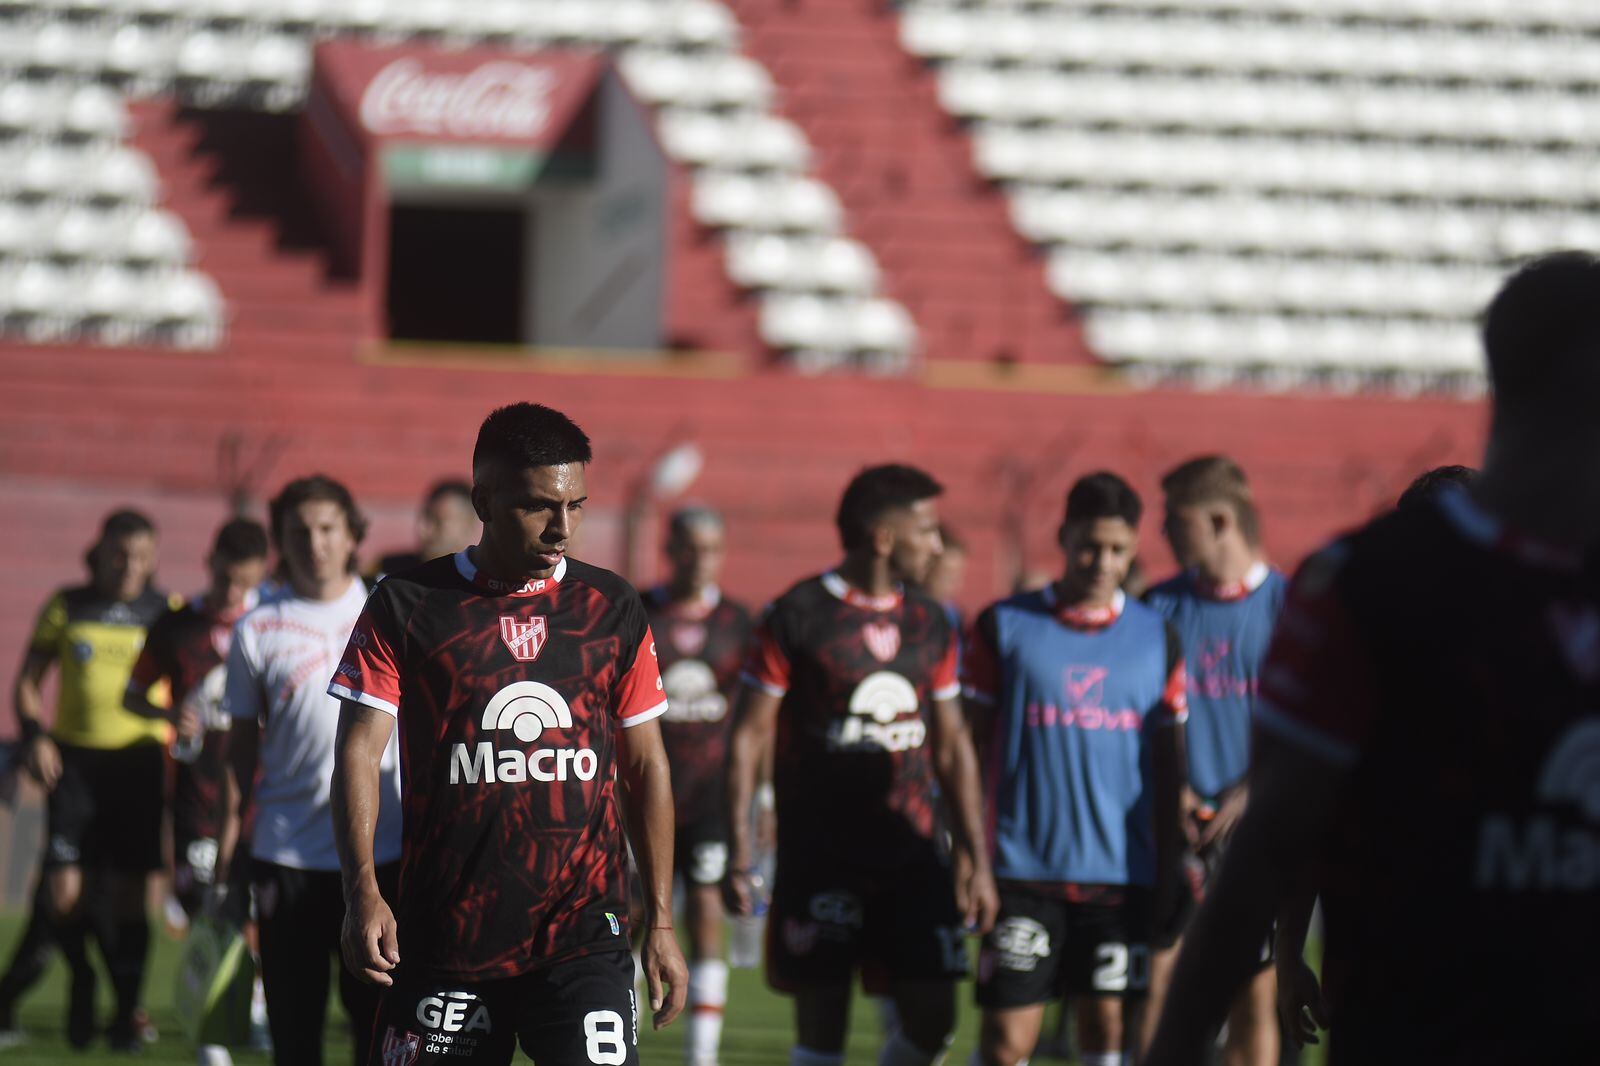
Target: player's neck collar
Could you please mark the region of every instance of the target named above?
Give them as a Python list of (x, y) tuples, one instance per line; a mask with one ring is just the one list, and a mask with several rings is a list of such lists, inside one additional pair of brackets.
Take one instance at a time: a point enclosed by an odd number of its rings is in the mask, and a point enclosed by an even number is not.
[(1196, 570), (1193, 574), (1194, 584), (1201, 596), (1208, 599), (1225, 602), (1242, 600), (1261, 587), (1270, 573), (1270, 567), (1263, 561), (1257, 560), (1251, 566), (1244, 576), (1239, 580), (1217, 584), (1209, 581)]
[(1447, 486), (1438, 491), (1435, 502), (1447, 521), (1462, 537), (1486, 550), (1508, 556), (1528, 566), (1552, 571), (1573, 573), (1583, 570), (1584, 556), (1580, 549), (1540, 539), (1508, 525), (1505, 521), (1482, 508), (1462, 486)]
[(1096, 607), (1068, 606), (1060, 604), (1055, 584), (1051, 583), (1041, 590), (1046, 604), (1064, 624), (1076, 629), (1098, 629), (1108, 627), (1120, 618), (1126, 606), (1126, 594), (1120, 589), (1115, 592), (1109, 605)]
[(899, 606), (903, 598), (903, 589), (897, 588), (893, 593), (883, 596), (873, 596), (853, 586), (836, 571), (830, 571), (822, 575), (821, 581), (825, 589), (835, 597), (853, 606), (875, 611), (889, 611)]
[(722, 601), (720, 587), (714, 584), (707, 586), (690, 600), (680, 601), (675, 600), (670, 588), (666, 583), (658, 584), (651, 592), (655, 599), (674, 614), (691, 619), (705, 618), (715, 611)]
[(567, 568), (567, 559), (563, 555), (549, 578), (530, 580), (518, 586), (493, 578), (479, 570), (471, 557), (471, 547), (459, 552), (453, 557), (457, 571), (462, 577), (480, 591), (495, 595), (528, 596), (544, 593), (558, 585), (565, 575)]
[(216, 609), (211, 605), (209, 593), (203, 592), (196, 595), (189, 601), (190, 606), (197, 612), (221, 624), (231, 625), (261, 603), (260, 590), (254, 588), (247, 591), (240, 606), (233, 609)]

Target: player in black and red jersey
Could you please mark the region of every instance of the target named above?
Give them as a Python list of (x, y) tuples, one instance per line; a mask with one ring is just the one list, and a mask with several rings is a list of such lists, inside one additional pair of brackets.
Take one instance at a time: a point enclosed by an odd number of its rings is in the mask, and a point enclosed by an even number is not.
[(689, 507), (671, 516), (665, 550), (672, 570), (667, 581), (645, 593), (644, 604), (657, 646), (669, 708), (661, 720), (661, 733), (671, 767), (676, 818), (674, 857), (685, 886), (690, 948), (686, 1060), (690, 1066), (714, 1066), (717, 1060), (729, 972), (722, 955), (723, 911), (719, 889), (727, 867), (726, 763), (730, 708), (750, 639), (753, 622), (743, 606), (723, 596), (718, 585), (726, 548), (725, 524), (718, 513), (706, 507)]
[[(878, 1059), (883, 1066), (927, 1066), (941, 1057), (954, 1024), (956, 980), (966, 972), (965, 927), (989, 928), (998, 904), (982, 836), (977, 764), (958, 698), (956, 635), (941, 605), (916, 589), (941, 547), (935, 499), (943, 490), (929, 475), (907, 466), (883, 466), (864, 471), (849, 484), (836, 517), (846, 557), (837, 569), (797, 584), (770, 606), (760, 626), (730, 746), (729, 810), (748, 810), (763, 753), (774, 745), (778, 824), (776, 873), (768, 927), (768, 982), (795, 998), (797, 1038), (790, 1060), (794, 1066), (835, 1066), (842, 1062), (853, 974), (859, 966), (868, 991), (893, 997), (899, 1021)], [(751, 909), (751, 831), (742, 819), (733, 819), (727, 896), (737, 914)], [(955, 854), (946, 859), (936, 831), (936, 778), (949, 814)]]
[[(251, 519), (235, 519), (220, 527), (206, 561), (210, 579), (206, 592), (157, 620), (150, 630), (124, 697), (127, 708), (150, 717), (175, 716), (179, 753), (187, 747), (196, 754), (176, 762), (172, 791), (173, 891), (186, 913), (193, 917), (212, 881), (219, 843), (224, 834), (221, 815), (227, 729), (230, 723), (220, 707), (225, 680), (225, 661), (235, 622), (256, 604), (256, 590), (266, 576), (268, 540), (264, 527)], [(170, 687), (170, 710), (150, 703), (148, 692), (162, 680)]]
[[(672, 806), (668, 767), (657, 719), (667, 709), (652, 636), (639, 596), (625, 580), (565, 555), (587, 499), (588, 438), (567, 417), (546, 407), (521, 402), (496, 410), (482, 424), (473, 458), (473, 502), (484, 528), (477, 546), (385, 579), (368, 602), (329, 690), (343, 700), (332, 800), (348, 901), (342, 951), (350, 969), (385, 989), (372, 1064), (402, 1066), (436, 1054), (477, 1063), (509, 1063), (517, 1044), (540, 1063), (637, 1064), (637, 1019), (627, 921), (624, 809), (647, 898), (643, 961), (657, 1027), (670, 1023), (685, 1002), (686, 970), (671, 924)], [(372, 855), (381, 752), (397, 726), (401, 745), (404, 830), (400, 887), (393, 908), (378, 892)]]
[(1600, 690), (1600, 361), (1600, 259), (1578, 252), (1536, 259), (1508, 280), (1489, 308), (1483, 331), (1494, 400), (1484, 469), (1470, 489), (1445, 490), (1429, 505), (1396, 510), (1313, 557), (1296, 578), (1264, 670), (1249, 804), (1215, 885), (1180, 955), (1170, 998), (1148, 1061), (1152, 1066), (1199, 1061), (1211, 1027), (1253, 964), (1277, 904), (1308, 875), (1320, 887), (1326, 921), (1324, 968), (1332, 1064), (1586, 1062), (1595, 1058), (1591, 1019), (1600, 988)]

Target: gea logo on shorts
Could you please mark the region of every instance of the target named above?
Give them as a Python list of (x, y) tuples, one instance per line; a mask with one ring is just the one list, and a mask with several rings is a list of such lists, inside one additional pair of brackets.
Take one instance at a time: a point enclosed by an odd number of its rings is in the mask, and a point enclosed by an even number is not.
[(491, 1024), (488, 1010), (472, 993), (457, 991), (448, 991), (424, 997), (419, 1001), (416, 1011), (417, 1020), (427, 1029), (450, 1033), (491, 1032)]
[(860, 681), (850, 698), (849, 710), (852, 717), (830, 723), (828, 735), (829, 745), (832, 750), (880, 750), (895, 752), (919, 748), (926, 738), (926, 726), (919, 713), (920, 703), (916, 689), (905, 677), (891, 671), (877, 671)]
[[(1537, 800), (1550, 807), (1567, 809), (1565, 813), (1545, 812), (1523, 817), (1504, 814), (1488, 815), (1480, 826), (1476, 884), (1483, 891), (1591, 892), (1600, 887), (1600, 768), (1600, 718), (1589, 717), (1573, 724), (1547, 754), (1537, 784)], [(1574, 814), (1589, 824), (1574, 825)]]
[(1020, 916), (1013, 916), (997, 927), (993, 935), (993, 946), (1000, 956), (1000, 966), (1013, 971), (1031, 972), (1036, 968), (1039, 960), (1050, 957), (1051, 947), (1048, 930), (1036, 920)]
[(671, 722), (714, 723), (725, 718), (728, 706), (726, 698), (718, 688), (713, 670), (703, 660), (685, 659), (674, 663), (666, 671), (662, 679), (669, 706), (663, 718)]
[[(562, 748), (542, 747), (529, 751), (519, 747), (497, 748), (487, 739), (470, 748), (460, 741), (451, 747), (450, 784), (467, 784), (528, 781), (555, 782), (575, 778), (586, 781), (594, 779), (599, 766), (595, 751), (587, 748)], [(572, 713), (565, 699), (551, 687), (538, 682), (520, 681), (502, 688), (487, 704), (480, 723), (485, 731), (511, 734), (521, 744), (533, 744), (548, 730), (572, 728)]]

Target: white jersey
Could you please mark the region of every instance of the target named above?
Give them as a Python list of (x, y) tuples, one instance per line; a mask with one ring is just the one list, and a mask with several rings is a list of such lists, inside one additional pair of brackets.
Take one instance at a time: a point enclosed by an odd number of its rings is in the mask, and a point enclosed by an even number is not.
[[(366, 588), (353, 576), (348, 590), (334, 601), (321, 602), (290, 595), (263, 603), (238, 622), (229, 652), (224, 709), (231, 718), (256, 718), (262, 725), (259, 766), (254, 793), (255, 817), (252, 852), (260, 860), (297, 869), (326, 871), (339, 870), (330, 799), (340, 701), (326, 693), (327, 678), (335, 672), (366, 599)], [(391, 735), (381, 763), (380, 806), (374, 845), (376, 863), (397, 862), (401, 852), (400, 770), (396, 735)]]

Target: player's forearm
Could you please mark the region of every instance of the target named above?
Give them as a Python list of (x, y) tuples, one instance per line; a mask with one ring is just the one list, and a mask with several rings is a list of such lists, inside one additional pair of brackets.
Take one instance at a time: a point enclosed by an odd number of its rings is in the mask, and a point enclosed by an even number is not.
[[(219, 795), (221, 825), (232, 822), (241, 827), (246, 823), (249, 804), (252, 797), (258, 745), (257, 725), (254, 721), (236, 720), (226, 735), (223, 763), (223, 785)], [(219, 864), (224, 872), (230, 868), (243, 831), (236, 832), (230, 846), (224, 848), (226, 841), (219, 839)]]
[(1159, 728), (1155, 735), (1152, 765), (1154, 780), (1154, 809), (1153, 824), (1156, 849), (1157, 881), (1163, 887), (1176, 878), (1183, 844), (1183, 797), (1187, 787), (1184, 729), (1182, 723), (1173, 723)]
[(1271, 861), (1254, 824), (1256, 820), (1247, 815), (1234, 839), (1230, 852), (1185, 938), (1151, 1052), (1152, 1063), (1184, 1063), (1199, 1060), (1204, 1047), (1235, 994), (1259, 965), (1260, 950), (1285, 883), (1280, 867)]
[(762, 739), (752, 722), (741, 722), (735, 729), (730, 741), (727, 774), (727, 793), (729, 824), (730, 861), (735, 869), (747, 868), (752, 862), (753, 851), (750, 813), (754, 796), (757, 772), (762, 762)]
[(13, 703), (21, 734), (24, 739), (42, 730), (42, 720), (44, 708), (43, 685), (43, 671), (36, 669), (31, 658), (25, 661), (13, 688)]
[(624, 780), (629, 825), (635, 857), (644, 891), (646, 929), (670, 924), (673, 860), (674, 815), (669, 766), (663, 752), (655, 754), (628, 768)]
[(374, 755), (361, 742), (351, 739), (342, 726), (336, 752), (330, 794), (336, 847), (339, 855), (344, 893), (347, 900), (362, 892), (376, 890), (376, 871), (374, 843), (381, 793), (381, 749)]
[(1291, 887), (1278, 906), (1274, 937), (1274, 953), (1281, 957), (1302, 958), (1308, 935), (1317, 895), (1316, 885), (1308, 876)]
[(941, 745), (944, 750), (936, 764), (941, 787), (951, 799), (951, 830), (955, 845), (969, 853), (975, 865), (981, 869), (987, 868), (988, 858), (983, 836), (982, 789), (976, 755), (964, 731)]
[(135, 686), (129, 686), (124, 695), (124, 708), (131, 713), (150, 719), (168, 720), (172, 717), (169, 709), (156, 705), (148, 697), (147, 692)]

